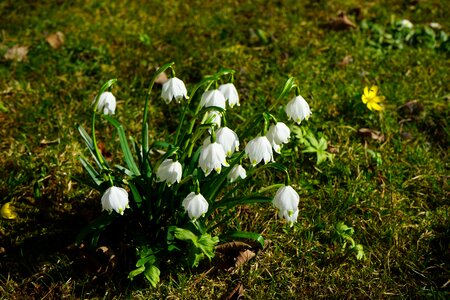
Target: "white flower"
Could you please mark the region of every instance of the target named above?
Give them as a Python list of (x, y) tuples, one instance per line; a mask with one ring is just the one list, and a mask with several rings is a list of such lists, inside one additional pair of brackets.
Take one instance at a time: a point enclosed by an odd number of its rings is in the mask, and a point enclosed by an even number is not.
[(284, 186), (279, 188), (273, 200), (273, 205), (279, 209), (279, 217), (285, 217), (288, 222), (292, 225), (296, 221), (298, 214), (299, 194), (290, 186)]
[(400, 24), (402, 28), (406, 28), (411, 29), (413, 28), (413, 24), (408, 20), (406, 19), (404, 19), (400, 21)]
[(165, 181), (169, 186), (175, 183), (176, 182), (180, 182), (182, 175), (182, 166), (179, 161), (175, 161), (171, 159), (165, 159), (160, 165), (156, 173), (157, 180), (158, 182)]
[(290, 224), (291, 228), (296, 221), (297, 221), (298, 215), (298, 209), (297, 209), (293, 211), (286, 211), (288, 210), (282, 211), (280, 211), (280, 218), (283, 217), (287, 220), (286, 221)]
[(434, 29), (442, 29), (442, 27), (439, 23), (435, 22), (431, 22), (430, 24), (429, 22), (429, 26)]
[(246, 177), (246, 170), (240, 165), (235, 165), (228, 174), (227, 177), (228, 179), (231, 183), (235, 181), (240, 177), (241, 179), (245, 179)]
[(214, 106), (219, 107), (223, 109), (225, 109), (225, 103), (226, 101), (224, 96), (222, 92), (216, 89), (214, 90), (209, 90), (203, 93), (200, 103), (201, 107), (209, 107)]
[(311, 112), (310, 107), (303, 97), (299, 95), (299, 96), (294, 97), (291, 101), (289, 101), (285, 108), (285, 111), (289, 118), (290, 119), (291, 119), (298, 124), (300, 124), (302, 120), (306, 119), (307, 121), (311, 114)]
[(235, 105), (240, 106), (238, 93), (233, 83), (226, 83), (228, 84), (224, 84), (220, 85), (218, 89), (224, 94), (225, 98), (228, 102), (228, 103), (231, 108)]
[(172, 77), (165, 82), (162, 87), (162, 91), (161, 96), (165, 101), (168, 105), (174, 98), (177, 102), (180, 102), (182, 98), (188, 99), (187, 92), (185, 85), (182, 80), (176, 77)]
[(272, 145), (275, 152), (280, 153), (281, 147), (282, 144), (288, 142), (290, 137), (290, 130), (287, 125), (281, 122), (277, 122), (277, 124), (273, 125), (271, 125), (266, 135), (269, 141)]
[(225, 151), (222, 145), (216, 142), (212, 143), (205, 141), (202, 147), (199, 160), (199, 165), (204, 172), (207, 177), (214, 169), (217, 173), (221, 173), (221, 166), (228, 166), (228, 163), (226, 161), (226, 156)]
[(236, 133), (232, 130), (227, 127), (220, 127), (216, 132), (216, 141), (223, 146), (224, 150), (229, 158), (235, 151), (238, 151), (239, 147), (239, 139)]
[(128, 204), (128, 194), (126, 190), (118, 187), (112, 186), (106, 190), (101, 199), (102, 209), (108, 211), (110, 214), (113, 210), (122, 215), (123, 215), (125, 209), (129, 207)]
[(217, 127), (220, 127), (221, 125), (221, 113), (215, 110), (211, 110), (206, 113), (206, 117), (204, 119), (205, 121), (211, 118), (211, 123), (213, 123), (217, 125)]
[(273, 161), (273, 155), (272, 146), (266, 136), (259, 136), (250, 141), (245, 148), (245, 151), (249, 158), (253, 166), (254, 166), (260, 162), (264, 159), (264, 163), (266, 164), (271, 161)]
[(192, 192), (183, 200), (182, 205), (188, 213), (190, 219), (194, 219), (194, 220), (200, 217), (205, 214), (208, 210), (209, 205), (205, 198), (200, 194), (196, 194)]
[(116, 99), (114, 95), (110, 92), (104, 92), (100, 95), (97, 107), (98, 112), (103, 112), (103, 114), (108, 115), (114, 115), (116, 107)]

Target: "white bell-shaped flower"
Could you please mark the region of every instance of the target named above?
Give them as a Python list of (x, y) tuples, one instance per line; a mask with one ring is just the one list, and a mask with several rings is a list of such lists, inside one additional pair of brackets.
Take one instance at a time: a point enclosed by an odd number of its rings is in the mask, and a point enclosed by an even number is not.
[(245, 148), (245, 151), (249, 158), (253, 166), (257, 165), (263, 159), (265, 164), (273, 160), (273, 155), (272, 146), (266, 136), (259, 136), (250, 141)]
[(291, 119), (298, 124), (300, 124), (302, 120), (306, 119), (307, 121), (311, 114), (311, 112), (310, 107), (306, 101), (301, 95), (294, 97), (293, 99), (289, 101), (285, 108), (285, 111), (289, 118), (290, 119)]
[(233, 83), (226, 83), (228, 84), (224, 84), (220, 85), (218, 89), (222, 92), (228, 102), (228, 103), (231, 108), (235, 106), (235, 105), (240, 106), (238, 93), (236, 88)]
[(225, 109), (225, 103), (226, 101), (224, 96), (222, 92), (217, 89), (213, 90), (209, 90), (203, 93), (201, 98), (201, 102), (200, 103), (201, 107), (209, 107), (213, 106), (220, 107), (220, 108)]
[[(298, 211), (299, 200), (300, 198), (297, 192), (290, 186), (284, 186), (279, 188), (273, 200), (273, 205), (279, 209), (279, 216), (282, 217), (284, 216), (290, 223), (295, 217), (295, 221), (297, 219)], [(297, 216), (296, 214), (297, 211)]]
[(199, 165), (207, 177), (213, 169), (220, 174), (222, 166), (228, 166), (228, 163), (226, 161), (226, 156), (225, 151), (222, 145), (216, 142), (212, 143), (211, 144), (208, 137), (204, 142), (201, 151), (199, 161)]
[(122, 215), (123, 215), (125, 209), (129, 207), (128, 202), (128, 194), (126, 190), (118, 187), (112, 186), (106, 190), (101, 199), (102, 209), (108, 211), (110, 214), (113, 210)]
[(281, 147), (282, 144), (288, 142), (290, 137), (290, 130), (287, 125), (281, 122), (277, 122), (275, 125), (271, 125), (266, 135), (269, 141), (272, 145), (275, 152), (280, 153)]
[(228, 174), (227, 177), (227, 178), (231, 183), (235, 181), (240, 177), (241, 179), (245, 179), (246, 177), (246, 170), (240, 165), (235, 165)]
[(199, 193), (200, 194), (194, 194), (196, 193), (192, 192), (182, 201), (182, 206), (184, 207), (187, 212), (190, 219), (193, 220), (197, 219), (205, 214), (208, 210), (209, 205), (205, 198)]
[(100, 95), (99, 100), (97, 106), (97, 111), (102, 113), (106, 115), (113, 115), (115, 114), (116, 104), (116, 99), (114, 95), (110, 92), (104, 92)]
[(239, 147), (239, 139), (237, 135), (234, 131), (227, 127), (220, 127), (216, 132), (216, 141), (223, 146), (227, 156), (229, 157), (236, 151), (238, 151)]
[(291, 210), (287, 210), (281, 211), (280, 209), (279, 214), (280, 218), (283, 217), (284, 217), (291, 227), (292, 227), (294, 223), (296, 223), (298, 216), (298, 214), (299, 210), (297, 209), (293, 211)]
[(165, 182), (170, 186), (176, 182), (180, 182), (182, 175), (182, 166), (179, 161), (175, 161), (171, 159), (165, 159), (160, 165), (156, 173), (157, 181), (160, 182), (164, 181)]
[(205, 122), (204, 123), (209, 120), (213, 123), (216, 124), (216, 127), (220, 127), (221, 125), (221, 113), (215, 110), (211, 110), (207, 112), (205, 118), (204, 117)]
[(183, 98), (188, 99), (187, 92), (187, 90), (183, 81), (176, 77), (172, 77), (165, 82), (162, 87), (162, 91), (161, 96), (166, 103), (168, 104), (174, 99), (178, 102), (180, 102)]

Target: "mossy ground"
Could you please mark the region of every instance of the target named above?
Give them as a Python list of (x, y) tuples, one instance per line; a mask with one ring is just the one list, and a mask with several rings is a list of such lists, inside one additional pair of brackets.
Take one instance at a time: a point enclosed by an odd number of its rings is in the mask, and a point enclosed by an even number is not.
[[(225, 298), (241, 282), (247, 299), (340, 298), (449, 298), (450, 252), (448, 129), (449, 90), (448, 79), (450, 63), (448, 50), (419, 44), (394, 47), (384, 42), (374, 43), (374, 32), (364, 29), (364, 23), (376, 24), (387, 30), (392, 19), (408, 19), (418, 27), (437, 21), (445, 32), (450, 32), (450, 17), (444, 1), (121, 1), (7, 1), (0, 2), (0, 151), (0, 203), (13, 202), (19, 217), (13, 220), (0, 220), (0, 293), (4, 299), (43, 298), (172, 298), (190, 299)], [(139, 281), (131, 283), (126, 279), (128, 265), (121, 263), (113, 266), (100, 261), (106, 256), (73, 246), (76, 233), (101, 210), (99, 196), (72, 178), (83, 176), (78, 156), (86, 152), (74, 124), (88, 125), (90, 121), (89, 105), (101, 84), (111, 78), (119, 78), (114, 91), (119, 102), (117, 118), (126, 125), (127, 135), (138, 135), (140, 125), (126, 120), (140, 120), (147, 85), (155, 68), (169, 61), (176, 61), (177, 75), (189, 84), (223, 66), (236, 70), (236, 84), (241, 96), (240, 116), (249, 116), (255, 107), (271, 103), (288, 76), (295, 76), (313, 111), (313, 116), (305, 126), (326, 136), (335, 155), (333, 162), (315, 165), (315, 156), (296, 152), (285, 160), (296, 165), (291, 178), (300, 188), (301, 197), (299, 222), (291, 229), (277, 219), (276, 212), (269, 207), (245, 207), (236, 211), (241, 228), (261, 232), (271, 243), (243, 268), (231, 272), (213, 269), (208, 263), (197, 269), (163, 270), (162, 285), (153, 290)], [(174, 130), (179, 110), (169, 109), (155, 96), (151, 108), (150, 136), (167, 136)], [(334, 238), (334, 226), (341, 221), (355, 229), (353, 238), (365, 247), (366, 259), (360, 260)], [(384, 113), (371, 113), (360, 101), (364, 86), (376, 84), (386, 99)], [(338, 32), (326, 24), (340, 12), (345, 12), (357, 27)], [(15, 45), (28, 47), (24, 61), (7, 60), (4, 55)], [(54, 50), (46, 40), (46, 36), (59, 31), (64, 34), (64, 45)], [(357, 134), (360, 127), (380, 131), (384, 139), (377, 140)], [(110, 143), (112, 159), (120, 159), (118, 149)], [(105, 136), (115, 134), (114, 130), (104, 125)]]

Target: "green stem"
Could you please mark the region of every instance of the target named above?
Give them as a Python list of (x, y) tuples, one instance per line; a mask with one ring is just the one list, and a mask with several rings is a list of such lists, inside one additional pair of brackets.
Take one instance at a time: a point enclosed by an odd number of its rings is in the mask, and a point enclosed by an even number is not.
[[(147, 132), (146, 128), (148, 128), (147, 122), (149, 101), (153, 86), (157, 77), (160, 74), (169, 68), (173, 68), (174, 62), (171, 62), (164, 65), (156, 71), (156, 72), (149, 85), (149, 86), (145, 102), (144, 109), (141, 134), (141, 142), (143, 157), (143, 164), (144, 168), (146, 168), (146, 164), (148, 149), (148, 139), (146, 136)], [(146, 174), (146, 170), (144, 170), (144, 174)]]

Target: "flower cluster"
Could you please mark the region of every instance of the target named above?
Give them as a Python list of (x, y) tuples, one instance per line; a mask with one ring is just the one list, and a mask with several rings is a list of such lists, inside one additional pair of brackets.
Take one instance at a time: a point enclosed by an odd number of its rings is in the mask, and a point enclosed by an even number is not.
[[(207, 76), (191, 89), (187, 89), (183, 81), (176, 77), (170, 62), (159, 69), (150, 83), (149, 92), (145, 101), (141, 135), (141, 140), (127, 139), (123, 127), (114, 117), (116, 106), (116, 98), (109, 90), (116, 80), (112, 79), (103, 85), (94, 101), (91, 136), (79, 125), (79, 131), (94, 158), (95, 166), (83, 158), (79, 158), (98, 190), (102, 192), (101, 203), (104, 212), (94, 225), (85, 230), (84, 235), (91, 230), (95, 244), (99, 234), (113, 219), (122, 215), (131, 223), (138, 222), (137, 226), (126, 227), (152, 229), (140, 233), (136, 240), (149, 242), (139, 244), (139, 268), (129, 273), (131, 278), (143, 272), (154, 287), (159, 280), (159, 255), (167, 255), (167, 251), (189, 252), (186, 256), (192, 266), (198, 265), (199, 260), (205, 257), (212, 258), (219, 238), (210, 236), (210, 232), (229, 218), (231, 209), (236, 205), (258, 203), (271, 203), (291, 227), (296, 222), (299, 214), (299, 195), (290, 184), (288, 169), (279, 162), (275, 163), (291, 136), (291, 129), (288, 123), (281, 122), (269, 111), (261, 111), (245, 121), (236, 128), (227, 123), (227, 117), (240, 103), (239, 95), (234, 83), (234, 70), (222, 69), (212, 75)], [(150, 141), (148, 118), (149, 98), (157, 76), (168, 69), (172, 69), (172, 76), (162, 84), (161, 96), (163, 103), (182, 106), (176, 132), (163, 141), (156, 140)], [(95, 126), (96, 116), (103, 113), (102, 119), (116, 127), (125, 164), (111, 166), (105, 159), (97, 145)], [(305, 99), (301, 96), (293, 78), (289, 78), (273, 107), (278, 104), (296, 87), (296, 95), (287, 102), (284, 108), (286, 118), (298, 124), (311, 117), (311, 110)], [(285, 184), (278, 189), (274, 197), (265, 195), (267, 191), (281, 186), (269, 182), (267, 187), (258, 192), (248, 188), (248, 182), (255, 174), (267, 168), (286, 173)], [(255, 234), (246, 235), (242, 231), (235, 233), (244, 238), (252, 238), (261, 243), (262, 237), (255, 238)], [(368, 95), (368, 102), (376, 96)], [(129, 148), (129, 140), (132, 141), (133, 148)]]

